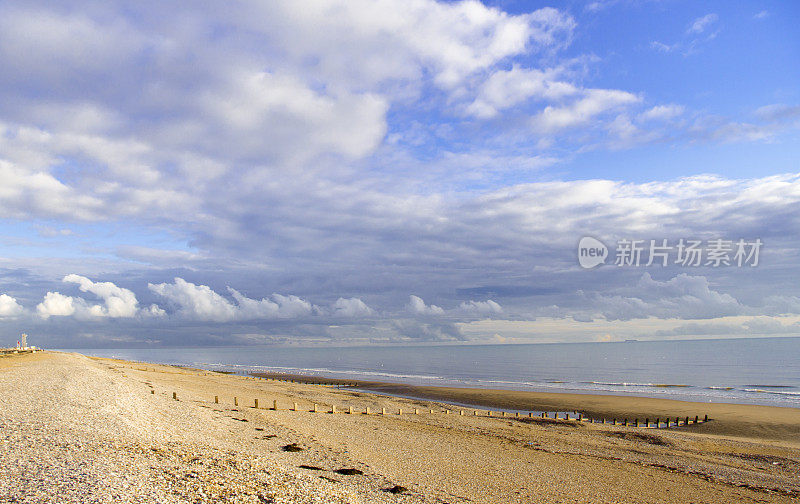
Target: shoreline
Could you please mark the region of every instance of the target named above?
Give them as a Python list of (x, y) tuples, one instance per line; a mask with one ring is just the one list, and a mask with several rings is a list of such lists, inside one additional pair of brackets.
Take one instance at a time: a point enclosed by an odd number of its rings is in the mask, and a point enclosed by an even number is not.
[(694, 432), (716, 435), (795, 442), (800, 439), (800, 408), (791, 407), (712, 402), (697, 402), (674, 399), (570, 392), (542, 392), (433, 386), (333, 378), (285, 373), (253, 372), (251, 376), (310, 384), (342, 385), (363, 392), (380, 394), (417, 400), (467, 405), (478, 408), (493, 408), (510, 411), (522, 411), (577, 412), (594, 419), (640, 420), (662, 418), (708, 417), (710, 422), (687, 426)]

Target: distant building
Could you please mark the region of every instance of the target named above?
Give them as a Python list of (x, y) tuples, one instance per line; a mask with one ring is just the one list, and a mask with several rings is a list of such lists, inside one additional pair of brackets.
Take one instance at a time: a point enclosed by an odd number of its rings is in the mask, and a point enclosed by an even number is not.
[(27, 338), (27, 334), (23, 333), (21, 336), (21, 349), (25, 349), (24, 350), (28, 349)]

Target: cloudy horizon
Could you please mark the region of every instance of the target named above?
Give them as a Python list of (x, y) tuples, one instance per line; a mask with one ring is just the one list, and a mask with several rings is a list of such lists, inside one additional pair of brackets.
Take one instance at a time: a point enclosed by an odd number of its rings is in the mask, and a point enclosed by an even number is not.
[[(738, 6), (723, 2), (605, 0), (581, 2), (321, 0), (310, 3), (243, 1), (183, 8), (154, 1), (130, 5), (72, 0), (0, 5), (0, 253), (0, 347), (14, 344), (25, 331), (31, 344), (59, 348), (155, 345), (493, 343), (569, 342), (800, 335), (800, 41), (795, 28), (800, 6), (765, 0)], [(609, 249), (605, 265), (582, 269), (577, 257), (581, 238), (593, 237)], [(698, 241), (705, 254), (697, 264), (681, 263), (677, 244)], [(634, 240), (644, 247), (641, 264), (619, 263), (621, 244)], [(651, 242), (670, 246), (665, 262), (648, 263)], [(761, 245), (757, 256), (736, 257), (738, 242)], [(717, 239), (729, 246), (721, 264), (710, 251)]]

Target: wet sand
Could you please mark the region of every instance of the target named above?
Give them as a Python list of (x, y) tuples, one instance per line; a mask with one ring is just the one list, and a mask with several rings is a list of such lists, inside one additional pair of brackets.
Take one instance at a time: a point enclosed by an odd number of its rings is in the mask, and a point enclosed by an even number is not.
[[(436, 402), (383, 396), (344, 388), (253, 378), (174, 367), (47, 352), (36, 356), (0, 358), (0, 502), (272, 502), (577, 503), (796, 502), (800, 495), (800, 448), (795, 440), (765, 437), (759, 428), (744, 437), (702, 432), (719, 420), (702, 425), (659, 430), (564, 421), (487, 417), (485, 409), (464, 408)], [(549, 409), (574, 409), (571, 401), (588, 401), (587, 397), (518, 396), (496, 392), (459, 390), (448, 392), (453, 400), (499, 401), (506, 407), (545, 406)], [(634, 411), (637, 407), (600, 395), (593, 407)], [(730, 407), (757, 419), (757, 409)], [(789, 424), (797, 418), (789, 414), (782, 422)], [(663, 405), (674, 415), (675, 404)]]
[(693, 421), (696, 416), (702, 419), (707, 415), (710, 421), (699, 425), (690, 425), (691, 431), (699, 433), (747, 438), (780, 440), (800, 445), (800, 408), (683, 401), (655, 398), (577, 393), (551, 393), (468, 388), (423, 386), (371, 381), (332, 379), (323, 377), (283, 374), (255, 373), (254, 375), (302, 382), (340, 384), (385, 394), (471, 405), (476, 407), (526, 411), (576, 411), (593, 419), (641, 421), (670, 418), (674, 421), (678, 416), (683, 422), (687, 416)]

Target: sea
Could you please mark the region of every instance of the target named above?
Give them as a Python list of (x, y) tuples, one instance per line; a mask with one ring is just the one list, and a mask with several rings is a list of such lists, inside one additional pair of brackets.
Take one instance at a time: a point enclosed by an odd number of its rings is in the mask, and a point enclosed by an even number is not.
[(643, 396), (703, 402), (722, 402), (793, 407), (800, 407), (800, 338), (740, 338), (734, 339), (537, 344), (316, 347), (239, 346), (210, 347), (103, 349), (64, 349), (87, 355), (193, 367), (244, 374), (252, 372), (274, 372), (424, 385), (555, 392), (568, 392)]

